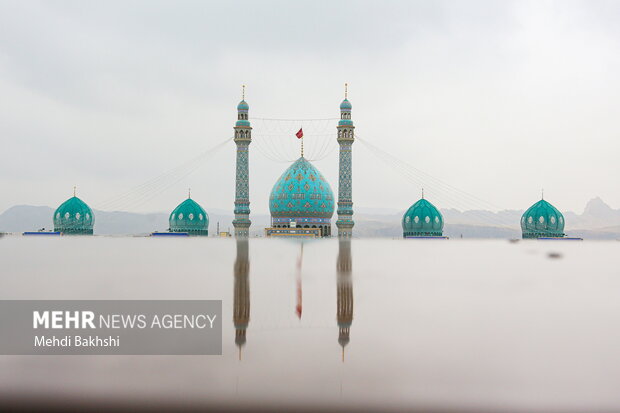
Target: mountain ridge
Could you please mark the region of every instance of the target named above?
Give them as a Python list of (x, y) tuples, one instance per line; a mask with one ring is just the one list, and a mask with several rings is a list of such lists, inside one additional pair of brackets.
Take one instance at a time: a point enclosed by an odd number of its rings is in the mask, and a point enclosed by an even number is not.
[[(446, 236), (454, 238), (520, 238), (520, 229), (519, 222), (524, 210), (506, 210), (495, 212), (483, 210), (459, 211), (455, 209), (441, 209), (446, 223), (444, 230)], [(613, 209), (598, 196), (587, 202), (582, 215), (569, 211), (563, 212), (567, 223), (566, 231), (568, 235), (596, 239), (620, 239), (620, 210)], [(105, 211), (95, 210), (95, 233), (101, 235), (144, 235), (156, 231), (166, 231), (168, 227), (168, 213), (163, 212), (141, 213), (118, 211)], [(387, 208), (359, 207), (355, 215), (355, 235), (361, 237), (402, 237), (400, 221), (404, 212)], [(16, 205), (0, 214), (0, 232), (19, 233), (26, 231), (48, 230), (53, 228), (52, 217), (54, 209), (47, 206)], [(232, 231), (233, 214), (216, 209), (209, 212), (211, 234), (216, 234), (218, 221), (221, 231)], [(270, 218), (267, 214), (253, 214), (251, 218), (253, 223), (252, 236), (263, 236), (263, 228), (269, 226)]]

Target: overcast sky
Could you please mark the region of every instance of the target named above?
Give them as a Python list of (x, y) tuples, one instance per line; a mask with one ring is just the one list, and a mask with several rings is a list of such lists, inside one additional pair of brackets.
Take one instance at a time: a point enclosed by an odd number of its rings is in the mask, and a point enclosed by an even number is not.
[[(546, 198), (562, 210), (582, 211), (586, 201), (598, 195), (613, 207), (620, 208), (620, 76), (620, 2), (614, 1), (405, 1), (401, 2), (179, 1), (0, 1), (0, 212), (16, 204), (58, 206), (78, 185), (78, 196), (96, 208), (231, 137), (243, 83), (251, 117), (306, 119), (338, 117), (344, 82), (348, 82), (357, 135), (432, 177), (421, 184), (404, 176), (403, 171), (381, 162), (361, 141), (354, 144), (354, 205), (404, 210), (420, 197), (420, 187), (425, 184), (428, 198), (439, 207), (484, 207), (488, 205), (437, 184), (435, 178), (500, 208), (525, 209), (539, 198), (542, 187)], [(308, 149), (326, 157), (315, 162), (337, 192), (337, 150), (323, 144), (335, 141), (336, 122), (280, 122), (253, 120), (250, 173), (252, 212), (266, 213), (270, 189), (296, 151), (294, 132), (304, 125)], [(156, 181), (148, 202), (113, 202), (114, 207), (139, 211), (169, 211), (186, 197), (188, 187), (205, 209), (233, 209), (235, 147), (231, 141), (190, 175), (160, 191)]]

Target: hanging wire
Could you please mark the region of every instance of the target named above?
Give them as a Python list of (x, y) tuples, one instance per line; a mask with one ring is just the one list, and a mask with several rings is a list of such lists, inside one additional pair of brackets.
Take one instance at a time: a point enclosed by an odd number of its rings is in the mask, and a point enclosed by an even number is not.
[(133, 188), (126, 192), (111, 198), (97, 205), (97, 209), (104, 210), (108, 210), (131, 209), (141, 205), (163, 192), (189, 175), (203, 165), (205, 160), (210, 158), (234, 138), (227, 138), (227, 139), (206, 150), (197, 156), (182, 164), (165, 172), (160, 175)]
[(313, 118), (315, 119), (307, 118), (300, 118), (296, 119), (288, 118), (274, 118), (254, 117), (250, 117), (249, 120), (274, 121), (296, 122), (304, 121), (308, 122), (310, 121), (314, 122), (319, 121), (331, 121), (338, 120), (341, 118)]
[(375, 156), (392, 168), (409, 181), (424, 189), (426, 193), (441, 200), (447, 205), (454, 207), (475, 218), (482, 223), (491, 223), (497, 226), (512, 229), (514, 229), (514, 225), (509, 225), (493, 212), (483, 213), (478, 209), (488, 209), (489, 207), (499, 210), (503, 209), (491, 203), (483, 200), (475, 196), (446, 183), (416, 168), (404, 161), (363, 139), (356, 134), (356, 138)]
[(335, 126), (334, 122), (340, 118), (295, 119), (252, 117), (254, 123), (253, 140), (256, 144), (259, 153), (271, 161), (283, 163), (290, 163), (299, 158), (300, 150), (300, 141), (295, 137), (295, 133), (301, 128), (304, 134), (305, 158), (314, 161), (323, 159), (330, 155), (337, 146)]

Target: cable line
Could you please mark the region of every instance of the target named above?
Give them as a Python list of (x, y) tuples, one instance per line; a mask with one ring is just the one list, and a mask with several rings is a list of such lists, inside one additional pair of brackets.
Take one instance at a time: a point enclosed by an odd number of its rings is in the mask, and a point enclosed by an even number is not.
[(159, 175), (135, 187), (124, 193), (104, 201), (95, 207), (100, 210), (118, 210), (128, 208), (132, 208), (141, 205), (167, 189), (189, 175), (202, 166), (205, 160), (211, 157), (234, 138), (228, 138), (219, 143), (186, 162)]

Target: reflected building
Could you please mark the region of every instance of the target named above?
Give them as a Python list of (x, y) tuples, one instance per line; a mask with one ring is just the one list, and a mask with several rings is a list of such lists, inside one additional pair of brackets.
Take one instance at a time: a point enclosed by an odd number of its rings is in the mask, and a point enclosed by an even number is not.
[(250, 319), (250, 296), (249, 273), (250, 266), (249, 261), (249, 250), (248, 239), (245, 237), (239, 237), (236, 241), (237, 254), (234, 266), (234, 281), (233, 304), (233, 322), (235, 329), (235, 343), (239, 350), (239, 360), (241, 360), (241, 351), (246, 342), (246, 333)]
[(337, 260), (337, 320), (339, 331), (338, 342), (342, 349), (342, 360), (344, 363), (344, 354), (345, 348), (350, 340), (350, 330), (353, 319), (353, 295), (352, 272), (351, 247), (351, 239), (343, 237), (339, 241), (339, 252)]

